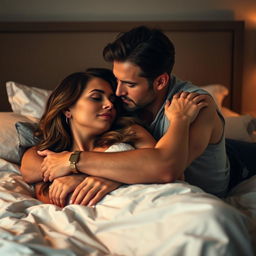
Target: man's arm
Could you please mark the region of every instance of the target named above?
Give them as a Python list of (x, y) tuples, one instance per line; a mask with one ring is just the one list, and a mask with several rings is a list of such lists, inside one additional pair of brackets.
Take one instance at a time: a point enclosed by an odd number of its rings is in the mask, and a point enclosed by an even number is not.
[[(214, 124), (216, 120), (216, 106), (213, 100), (210, 96), (203, 95), (202, 97), (205, 101), (208, 107), (202, 109), (192, 124), (188, 121), (187, 117), (172, 119), (169, 127), (166, 133), (157, 143), (154, 149), (137, 150), (130, 152), (126, 152), (127, 156), (122, 153), (113, 156), (113, 158), (104, 155), (100, 156), (94, 155), (88, 155), (85, 151), (83, 156), (82, 161), (78, 163), (78, 169), (86, 170), (86, 173), (94, 173), (94, 175), (104, 176), (113, 179), (119, 179), (118, 181), (129, 183), (160, 183), (173, 182), (182, 175), (184, 171), (191, 163), (195, 159), (202, 154), (211, 140)], [(95, 164), (95, 161), (102, 161), (102, 166), (100, 167)]]
[[(166, 160), (170, 162), (171, 170), (176, 178), (180, 177), (184, 171), (191, 163), (194, 160), (204, 152), (209, 143), (217, 143), (221, 136), (223, 129), (223, 125), (218, 116), (216, 110), (216, 106), (211, 96), (184, 93), (196, 101), (202, 104), (199, 110), (198, 106), (187, 104), (187, 109), (182, 116), (176, 115), (171, 119), (171, 126), (173, 126), (173, 132), (169, 128), (166, 133), (159, 141), (155, 147), (163, 151), (163, 155), (166, 154)], [(219, 121), (221, 126), (218, 139), (214, 141), (212, 137), (216, 121)], [(196, 116), (196, 121), (188, 123), (187, 115), (190, 115), (190, 112), (195, 114), (195, 106), (200, 113)], [(171, 111), (166, 108), (165, 112), (167, 116), (176, 110)]]
[[(110, 153), (82, 152), (77, 166), (80, 171), (95, 176), (104, 177), (110, 179), (129, 184), (136, 183), (160, 183), (171, 182), (177, 179), (187, 166), (197, 157), (203, 152), (209, 143), (214, 125), (214, 114), (216, 110), (215, 104), (209, 96), (205, 96), (208, 107), (201, 111), (191, 127), (191, 129), (187, 121), (176, 119), (169, 128), (167, 133), (163, 137), (157, 144), (155, 148), (149, 148), (141, 149), (125, 152)], [(54, 179), (60, 165), (63, 172), (70, 172), (69, 168), (68, 159), (71, 152), (66, 152), (58, 154), (43, 152), (47, 155), (44, 167), (45, 179)]]

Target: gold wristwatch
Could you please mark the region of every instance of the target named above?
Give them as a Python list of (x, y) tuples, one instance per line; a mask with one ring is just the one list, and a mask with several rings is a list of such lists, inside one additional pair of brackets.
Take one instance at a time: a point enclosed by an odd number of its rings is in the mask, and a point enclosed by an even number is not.
[(79, 173), (79, 172), (76, 165), (78, 163), (81, 151), (74, 151), (70, 156), (69, 160), (70, 164), (70, 168), (72, 168), (72, 173)]

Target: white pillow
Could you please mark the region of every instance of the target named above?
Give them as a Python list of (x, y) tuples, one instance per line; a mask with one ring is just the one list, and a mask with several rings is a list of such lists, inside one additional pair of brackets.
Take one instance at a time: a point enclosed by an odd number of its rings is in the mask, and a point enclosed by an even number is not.
[(199, 88), (201, 88), (205, 90), (211, 94), (219, 108), (221, 111), (223, 99), (227, 96), (229, 92), (227, 88), (223, 85), (219, 84), (212, 84), (210, 85), (206, 85)]
[(0, 112), (0, 158), (4, 159), (10, 162), (18, 164), (20, 163), (19, 146), (19, 140), (15, 125), (18, 122), (31, 122), (29, 121), (31, 120), (26, 117), (16, 113), (12, 112)]
[(18, 113), (16, 114), (27, 115), (36, 118), (41, 118), (45, 108), (46, 102), (51, 92), (50, 90), (41, 89), (36, 87), (32, 87), (20, 84), (15, 82), (10, 81), (6, 83), (6, 85), (7, 93), (9, 102), (10, 102), (13, 112)]

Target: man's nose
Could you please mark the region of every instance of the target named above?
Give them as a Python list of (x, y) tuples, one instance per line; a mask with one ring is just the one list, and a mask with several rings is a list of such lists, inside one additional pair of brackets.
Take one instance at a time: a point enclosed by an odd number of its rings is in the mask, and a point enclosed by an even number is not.
[(118, 82), (116, 90), (116, 96), (121, 97), (119, 96), (124, 96), (126, 93), (121, 83), (119, 82)]

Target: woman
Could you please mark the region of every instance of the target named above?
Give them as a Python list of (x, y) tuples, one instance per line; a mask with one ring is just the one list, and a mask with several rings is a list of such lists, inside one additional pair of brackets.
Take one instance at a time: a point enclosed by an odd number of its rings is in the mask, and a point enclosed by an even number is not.
[[(24, 155), (22, 160), (21, 171), (24, 178), (28, 183), (36, 183), (40, 182), (36, 187), (36, 194), (39, 199), (45, 202), (50, 202), (63, 207), (66, 203), (66, 196), (74, 191), (71, 197), (71, 203), (87, 205), (94, 205), (107, 194), (120, 186), (122, 182), (119, 182), (99, 177), (89, 177), (85, 174), (81, 173), (59, 173), (57, 178), (53, 180), (49, 190), (49, 198), (40, 193), (42, 186), (42, 174), (39, 164), (44, 160), (37, 154), (36, 150), (40, 150), (49, 149), (56, 152), (67, 151), (103, 151), (110, 150), (112, 145), (118, 143), (129, 143), (135, 148), (153, 148), (156, 142), (150, 134), (143, 128), (130, 119), (124, 118), (120, 118), (116, 119), (116, 113), (121, 114), (117, 106), (112, 86), (115, 86), (115, 80), (111, 71), (104, 69), (90, 69), (83, 73), (76, 73), (69, 76), (53, 91), (48, 101), (45, 112), (39, 124), (39, 130), (38, 134), (42, 139), (38, 146), (27, 151)], [(166, 114), (170, 120), (175, 116), (185, 113), (188, 118), (188, 126), (193, 121), (201, 108), (207, 106), (202, 95), (183, 93), (183, 96), (177, 95), (171, 104), (167, 102), (166, 109)], [(179, 147), (179, 145), (173, 145), (169, 143), (172, 133), (170, 129), (162, 139), (157, 143), (156, 147), (163, 150), (167, 149), (166, 157), (168, 157), (170, 151), (170, 147)], [(125, 146), (124, 150), (131, 149)]]
[(25, 153), (22, 159), (21, 168), (21, 172), (26, 182), (31, 183), (38, 183), (35, 187), (37, 198), (46, 203), (52, 203), (63, 207), (66, 203), (66, 199), (67, 195), (74, 191), (78, 184), (82, 182), (81, 187), (84, 189), (78, 193), (72, 199), (73, 203), (79, 203), (85, 205), (93, 205), (101, 199), (106, 194), (119, 187), (121, 183), (98, 177), (90, 177), (84, 174), (74, 174), (56, 179), (51, 184), (48, 197), (48, 186), (43, 185), (42, 180), (42, 175), (40, 171), (40, 163), (42, 159), (36, 152), (36, 150), (50, 149), (56, 152), (65, 151), (105, 151), (110, 145), (121, 142), (125, 143), (129, 143), (136, 148), (153, 147), (155, 142), (149, 133), (141, 127), (135, 124), (134, 120), (126, 118), (120, 118), (116, 119), (117, 113), (121, 114), (117, 100), (114, 94), (115, 78), (110, 70), (97, 68), (99, 69), (89, 69), (85, 72), (74, 73), (65, 78), (59, 86), (53, 91), (48, 100), (46, 109), (39, 123), (39, 129), (36, 135), (42, 140), (39, 144)]

